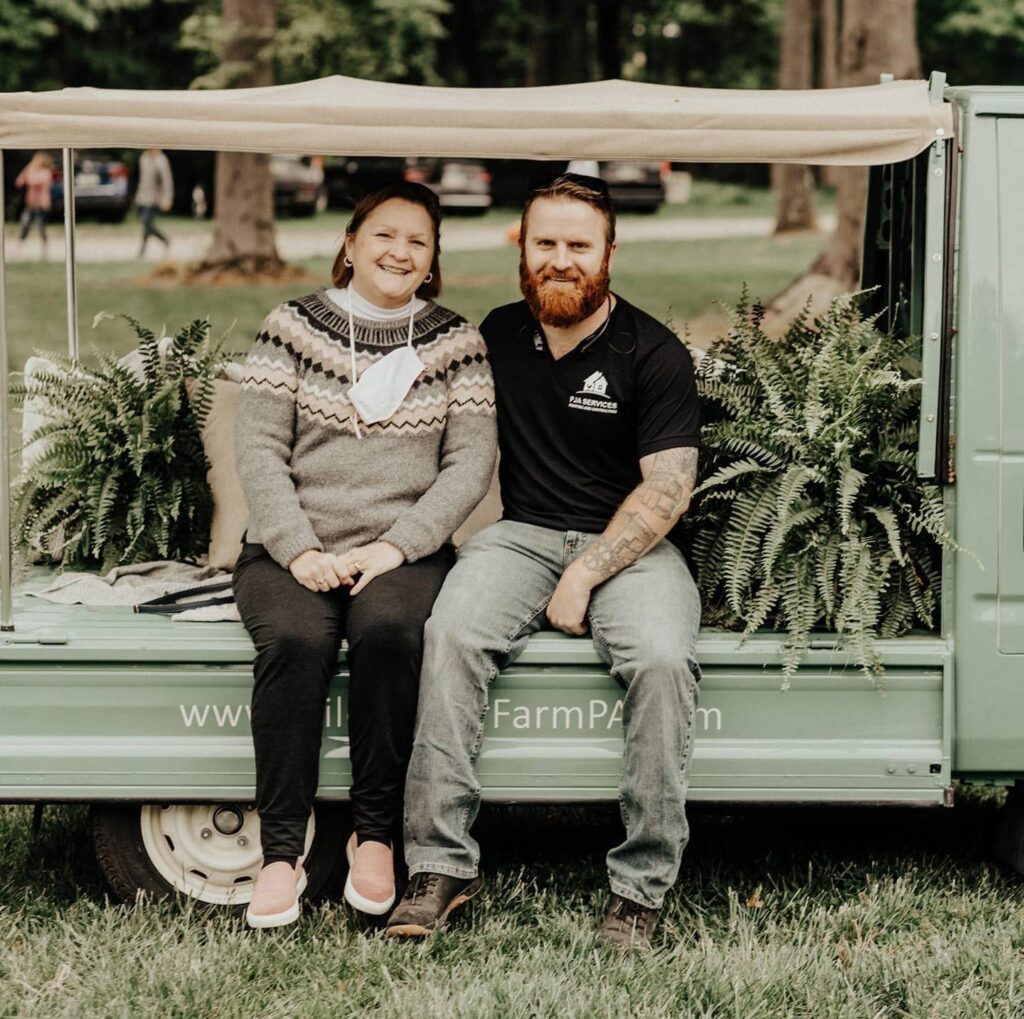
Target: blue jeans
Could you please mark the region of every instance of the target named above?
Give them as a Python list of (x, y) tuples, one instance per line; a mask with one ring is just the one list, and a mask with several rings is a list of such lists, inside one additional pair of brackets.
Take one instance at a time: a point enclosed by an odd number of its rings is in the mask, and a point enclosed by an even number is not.
[[(545, 609), (564, 570), (597, 535), (502, 521), (481, 531), (463, 546), (427, 621), (416, 734), (406, 787), (406, 852), (410, 873), (433, 872), (461, 878), (475, 877), (479, 867), (479, 846), (469, 833), (481, 802), (474, 767), (482, 739), (490, 681), (522, 649), (529, 634), (546, 625)], [(619, 800), (627, 839), (606, 855), (612, 892), (655, 909), (676, 880), (688, 834), (685, 807), (699, 674), (693, 651), (700, 621), (700, 595), (680, 552), (664, 540), (642, 558), (594, 590), (587, 614), (596, 648), (626, 692), (622, 711), (625, 737)]]

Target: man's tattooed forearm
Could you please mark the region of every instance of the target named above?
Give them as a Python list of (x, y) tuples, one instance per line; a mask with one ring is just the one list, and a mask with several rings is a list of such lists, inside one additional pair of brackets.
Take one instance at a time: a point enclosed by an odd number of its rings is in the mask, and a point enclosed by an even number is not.
[(625, 525), (614, 538), (600, 537), (584, 552), (583, 565), (588, 569), (604, 578), (610, 577), (636, 561), (658, 538), (657, 533), (650, 527), (639, 513), (622, 513)]
[(698, 452), (696, 448), (682, 447), (660, 452), (654, 455), (653, 466), (635, 493), (642, 505), (663, 520), (673, 520), (688, 508), (690, 497), (695, 486), (697, 470)]
[(614, 536), (602, 536), (589, 547), (581, 558), (581, 566), (605, 580), (629, 566), (653, 547), (687, 508), (696, 481), (698, 452), (696, 448), (680, 447), (655, 453), (643, 481), (629, 497), (651, 515), (626, 510), (629, 499), (613, 519)]

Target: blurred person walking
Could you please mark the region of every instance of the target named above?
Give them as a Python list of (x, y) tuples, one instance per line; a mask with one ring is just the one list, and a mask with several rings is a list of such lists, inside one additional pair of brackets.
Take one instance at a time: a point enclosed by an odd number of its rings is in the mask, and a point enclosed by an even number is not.
[(142, 228), (141, 244), (139, 253), (140, 257), (144, 256), (148, 239), (152, 236), (163, 242), (166, 253), (170, 245), (169, 239), (155, 226), (155, 218), (158, 211), (168, 212), (171, 208), (173, 200), (173, 178), (170, 164), (165, 154), (159, 149), (148, 149), (141, 156), (139, 162), (139, 182), (135, 199)]
[(37, 151), (15, 179), (15, 187), (25, 188), (24, 209), (21, 217), (19, 241), (25, 242), (34, 224), (38, 224), (42, 247), (42, 257), (46, 259), (47, 239), (45, 225), (52, 204), (51, 191), (54, 178), (52, 158), (45, 152)]

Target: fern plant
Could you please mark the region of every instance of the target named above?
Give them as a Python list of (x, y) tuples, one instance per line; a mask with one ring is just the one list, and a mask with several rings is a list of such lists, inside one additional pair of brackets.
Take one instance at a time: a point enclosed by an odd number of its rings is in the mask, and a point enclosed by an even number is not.
[(956, 547), (945, 527), (940, 488), (919, 482), (916, 470), (920, 382), (900, 368), (912, 342), (880, 333), (861, 312), (858, 294), (836, 298), (820, 321), (811, 323), (805, 310), (780, 340), (769, 339), (762, 330), (763, 309), (749, 307), (746, 293), (731, 314), (731, 329), (698, 365), (697, 375), (705, 416), (702, 475), (688, 523), (707, 621), (751, 632), (766, 626), (787, 631), (783, 680), (787, 686), (816, 629), (832, 630), (853, 647), (859, 666), (870, 675), (883, 672), (874, 639), (897, 636), (917, 624), (932, 628), (939, 598), (941, 546)]
[(206, 480), (207, 465), (200, 434), (213, 400), (213, 379), (226, 361), (210, 338), (210, 322), (195, 320), (161, 345), (152, 331), (124, 315), (139, 337), (137, 372), (108, 353), (97, 353), (97, 367), (59, 355), (46, 354), (55, 367), (11, 388), (16, 406), (31, 398), (41, 403), (45, 422), (30, 438), (42, 451), (19, 480), (14, 519), (17, 540), (49, 564), (71, 569), (100, 568), (155, 559), (188, 559), (206, 550), (213, 504)]

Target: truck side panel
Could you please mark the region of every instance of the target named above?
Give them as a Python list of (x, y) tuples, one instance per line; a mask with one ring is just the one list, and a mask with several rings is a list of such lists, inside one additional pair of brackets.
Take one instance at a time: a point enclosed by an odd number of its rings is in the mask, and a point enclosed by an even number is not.
[(988, 108), (990, 96), (968, 93), (961, 98), (964, 148), (961, 192), (955, 425), (957, 458), (957, 540), (974, 555), (959, 554), (956, 573), (955, 637), (957, 672), (954, 772), (1012, 776), (1024, 773), (1024, 435), (1024, 205), (1020, 198), (1024, 167), (1024, 93), (1017, 93), (1018, 116), (1012, 116), (1005, 96), (997, 117)]
[[(778, 638), (739, 645), (735, 635), (703, 635), (698, 651), (704, 665), (691, 776), (691, 798), (724, 801), (831, 801), (941, 803), (950, 779), (949, 734), (951, 657), (944, 643), (934, 637), (887, 642), (888, 671), (882, 688), (876, 688), (835, 649), (814, 650), (786, 693), (782, 690)], [(239, 660), (206, 667), (196, 662), (45, 661), (46, 647), (24, 661), (0, 662), (0, 699), (6, 706), (0, 726), (0, 800), (248, 800), (252, 798), (253, 768), (248, 709), (251, 686), (250, 651)], [(615, 799), (622, 743), (622, 693), (600, 664), (589, 641), (544, 634), (532, 639), (524, 656), (495, 681), (478, 770), (485, 797), (502, 801)], [(341, 668), (326, 704), (320, 796), (345, 799), (350, 777), (346, 731), (347, 676)], [(50, 650), (68, 656), (67, 647)]]

